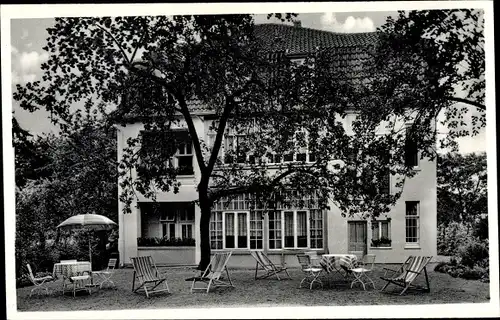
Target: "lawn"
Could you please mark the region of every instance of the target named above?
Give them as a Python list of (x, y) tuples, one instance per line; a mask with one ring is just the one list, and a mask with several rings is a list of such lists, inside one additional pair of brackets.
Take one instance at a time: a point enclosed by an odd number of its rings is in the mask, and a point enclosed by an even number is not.
[[(489, 284), (478, 281), (454, 278), (446, 274), (433, 272), (434, 264), (429, 264), (428, 271), (431, 288), (431, 293), (411, 291), (400, 297), (398, 287), (391, 285), (384, 293), (369, 287), (365, 292), (359, 284), (350, 289), (350, 284), (341, 283), (339, 277), (330, 278), (335, 283), (330, 287), (320, 288), (311, 290), (298, 287), (304, 273), (299, 269), (290, 269), (292, 280), (277, 281), (276, 279), (254, 280), (254, 271), (249, 269), (231, 269), (230, 273), (235, 288), (218, 288), (208, 294), (204, 293), (189, 293), (191, 283), (184, 280), (196, 274), (195, 270), (187, 268), (159, 268), (167, 274), (171, 294), (159, 293), (147, 299), (144, 294), (131, 293), (133, 270), (129, 268), (117, 269), (113, 279), (118, 289), (98, 289), (89, 295), (85, 292), (78, 293), (76, 298), (70, 295), (61, 295), (61, 279), (49, 285), (53, 290), (50, 295), (34, 295), (29, 299), (30, 287), (18, 288), (17, 294), (18, 311), (60, 311), (176, 308), (230, 307), (279, 306), (327, 306), (372, 305), (427, 304), (489, 302)], [(381, 264), (375, 267), (373, 278), (379, 290), (385, 282), (378, 277), (383, 274)]]

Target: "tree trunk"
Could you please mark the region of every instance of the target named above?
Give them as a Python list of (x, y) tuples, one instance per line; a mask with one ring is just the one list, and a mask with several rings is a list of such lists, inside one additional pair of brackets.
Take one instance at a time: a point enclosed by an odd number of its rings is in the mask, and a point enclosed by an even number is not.
[(212, 202), (210, 200), (207, 196), (206, 190), (203, 188), (199, 188), (199, 196), (201, 213), (200, 224), (200, 242), (201, 258), (198, 267), (199, 270), (205, 270), (210, 262), (211, 251), (210, 242), (210, 223)]

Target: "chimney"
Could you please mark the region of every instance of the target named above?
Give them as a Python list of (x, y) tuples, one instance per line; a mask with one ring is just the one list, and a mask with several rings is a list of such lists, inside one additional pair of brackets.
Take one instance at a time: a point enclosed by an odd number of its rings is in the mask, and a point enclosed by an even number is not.
[(301, 27), (301, 21), (299, 20), (294, 20), (293, 23), (294, 27), (299, 28)]

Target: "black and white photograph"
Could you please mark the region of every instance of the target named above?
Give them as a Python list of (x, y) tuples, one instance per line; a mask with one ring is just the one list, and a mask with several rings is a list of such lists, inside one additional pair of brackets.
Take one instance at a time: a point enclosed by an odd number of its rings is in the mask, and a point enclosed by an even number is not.
[(20, 319), (335, 318), (485, 317), (500, 316), (499, 297), (493, 1), (252, 3), (1, 5), (5, 254), (7, 318)]

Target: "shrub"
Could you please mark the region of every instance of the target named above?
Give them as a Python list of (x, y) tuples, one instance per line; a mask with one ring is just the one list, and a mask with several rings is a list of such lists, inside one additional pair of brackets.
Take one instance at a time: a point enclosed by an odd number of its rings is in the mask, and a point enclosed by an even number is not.
[(469, 280), (477, 280), (482, 279), (486, 272), (484, 268), (478, 267), (476, 266), (473, 268), (466, 267), (463, 272), (461, 276), (463, 278)]
[(446, 268), (445, 267), (449, 264), (446, 262), (440, 262), (435, 266), (434, 271), (439, 272), (447, 272), (443, 270)]
[(463, 245), (459, 247), (458, 256), (460, 260), (460, 264), (472, 268), (479, 263), (489, 257), (489, 252), (487, 240), (482, 242), (477, 239), (473, 239), (468, 241)]
[(466, 226), (460, 223), (455, 222), (451, 222), (448, 226), (442, 226), (442, 225), (438, 227), (437, 250), (439, 255), (453, 256), (457, 254), (457, 251), (460, 245), (465, 239), (469, 239), (471, 237)]

